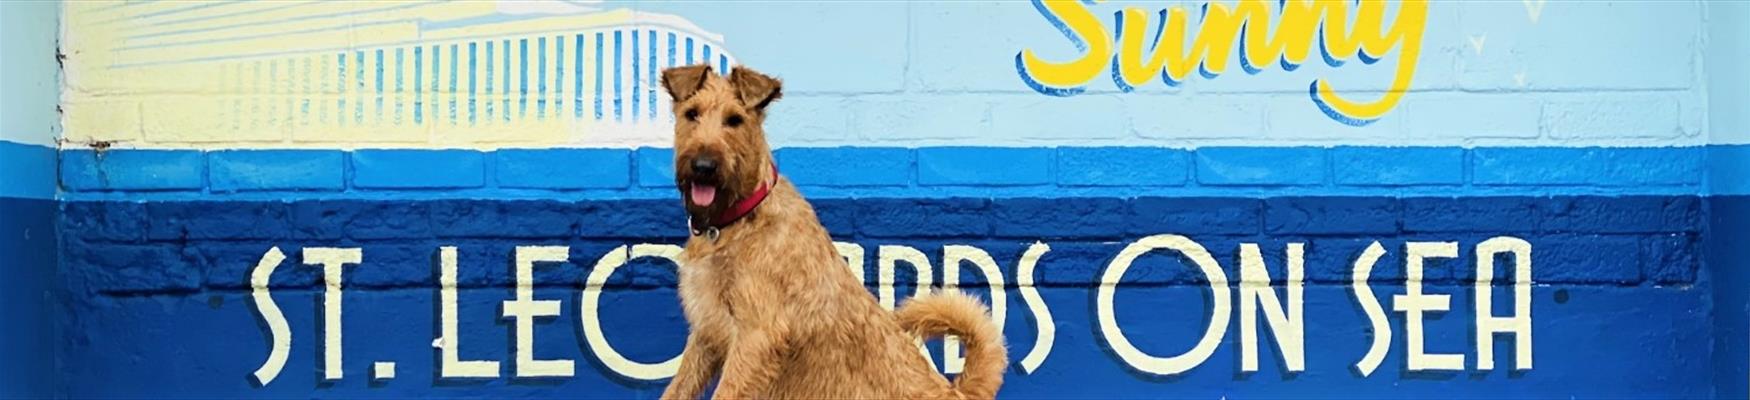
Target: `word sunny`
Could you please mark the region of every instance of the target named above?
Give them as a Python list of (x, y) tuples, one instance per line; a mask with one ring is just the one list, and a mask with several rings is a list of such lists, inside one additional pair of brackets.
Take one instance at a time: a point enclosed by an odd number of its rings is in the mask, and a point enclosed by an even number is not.
[(1021, 78), (1035, 91), (1052, 96), (1069, 96), (1085, 92), (1085, 86), (1109, 67), (1111, 79), (1121, 91), (1129, 92), (1159, 77), (1168, 85), (1176, 86), (1188, 79), (1193, 70), (1206, 79), (1214, 79), (1226, 71), (1237, 50), (1240, 67), (1254, 75), (1279, 62), (1284, 71), (1294, 71), (1305, 62), (1316, 44), (1326, 65), (1340, 68), (1351, 56), (1372, 65), (1396, 48), (1399, 57), (1393, 77), (1383, 95), (1370, 101), (1355, 100), (1339, 95), (1331, 82), (1322, 78), (1312, 81), (1308, 90), (1312, 102), (1329, 117), (1347, 125), (1364, 126), (1389, 113), (1402, 99), (1416, 70), (1426, 23), (1428, 3), (1424, 0), (1410, 0), (1399, 3), (1388, 26), (1386, 1), (1264, 0), (1240, 0), (1231, 6), (1218, 1), (1204, 4), (1194, 33), (1188, 11), (1179, 5), (1159, 10), (1153, 22), (1144, 8), (1126, 7), (1114, 13), (1113, 26), (1110, 30), (1089, 6), (1103, 1), (1033, 0), (1033, 4), (1046, 21), (1063, 34), (1081, 54), (1073, 60), (1060, 62), (1044, 60), (1032, 49), (1024, 49), (1016, 55), (1015, 64)]
[[(1266, 264), (1265, 250), (1257, 243), (1238, 243), (1238, 275), (1232, 278), (1205, 246), (1183, 235), (1157, 234), (1126, 243), (1093, 278), (1093, 309), (1085, 326), (1098, 326), (1094, 340), (1111, 351), (1113, 361), (1141, 373), (1165, 376), (1184, 374), (1207, 361), (1225, 341), (1232, 318), (1236, 317), (1241, 372), (1259, 371), (1260, 313), (1286, 374), (1306, 371), (1307, 323), (1320, 317), (1305, 315), (1306, 245), (1296, 242), (1284, 243), (1275, 275)], [(1436, 293), (1423, 286), (1426, 261), (1459, 258), (1460, 241), (1403, 242), (1400, 260), (1386, 261), (1386, 265), (1403, 265), (1403, 280), (1389, 283), (1390, 296), (1375, 295), (1373, 269), (1389, 252), (1376, 240), (1351, 261), (1347, 291), (1372, 334), (1359, 339), (1370, 344), (1351, 366), (1363, 378), (1374, 373), (1394, 348), (1402, 350), (1406, 371), (1463, 371), (1472, 355), (1471, 371), (1495, 370), (1496, 339), (1511, 336), (1512, 370), (1532, 369), (1532, 244), (1520, 238), (1499, 235), (1467, 246), (1474, 249), (1472, 353), (1435, 353), (1425, 348), (1426, 321), (1452, 309), (1454, 293)], [(660, 381), (676, 374), (680, 355), (658, 362), (635, 361), (613, 348), (604, 330), (603, 308), (617, 303), (602, 300), (610, 277), (636, 260), (663, 261), (678, 268), (682, 247), (670, 244), (620, 245), (591, 260), (573, 260), (569, 246), (517, 246), (511, 256), (514, 291), (499, 305), (500, 315), (469, 317), (509, 319), (515, 378), (568, 378), (576, 375), (574, 359), (536, 359), (534, 320), (565, 315), (557, 298), (536, 299), (535, 268), (569, 263), (589, 266), (573, 318), (586, 354), (607, 372), (634, 381)], [(1019, 373), (1034, 374), (1051, 354), (1059, 326), (1035, 282), (1036, 272), (1052, 269), (1039, 264), (1052, 246), (1036, 241), (1024, 249), (1008, 273), (988, 251), (975, 246), (952, 244), (940, 247), (941, 264), (933, 264), (927, 252), (905, 244), (876, 246), (874, 294), (881, 306), (892, 311), (901, 298), (895, 288), (959, 288), (963, 267), (973, 272), (978, 292), (988, 288), (991, 311), (1000, 330), (1006, 325), (1011, 289), (1020, 291), (1022, 313), (1032, 321), (1032, 343), (1012, 343)], [(1199, 338), (1167, 338), (1194, 346), (1178, 354), (1165, 355), (1140, 349), (1134, 340), (1146, 337), (1133, 323), (1128, 331), (1118, 322), (1119, 291), (1131, 287), (1121, 284), (1138, 259), (1149, 254), (1178, 257), (1207, 287), (1207, 324)], [(458, 247), (444, 245), (433, 250), (438, 278), (434, 364), (438, 379), (491, 379), (501, 377), (500, 360), (462, 359), (462, 343), (493, 342), (487, 338), (461, 338), (458, 307)], [(329, 382), (343, 379), (342, 305), (346, 272), (369, 262), (363, 248), (310, 248), (301, 249), (302, 264), (320, 271), (324, 289), (318, 301), (321, 378)], [(250, 376), (257, 385), (268, 385), (285, 369), (295, 332), (272, 294), (271, 276), (290, 257), (272, 246), (249, 273), (253, 310), (271, 345), (266, 359)], [(871, 249), (856, 243), (836, 242), (836, 248), (856, 278), (868, 283), (864, 270)], [(965, 362), (959, 341), (945, 340), (940, 350), (945, 373), (961, 373)], [(377, 363), (376, 380), (393, 376), (393, 363)], [(1497, 262), (1508, 277), (1506, 285), (1496, 283)], [(916, 282), (896, 282), (902, 266)], [(1497, 289), (1512, 297), (1498, 305), (1494, 300)], [(1394, 340), (1394, 326), (1405, 334)], [(926, 346), (924, 356), (934, 359)]]

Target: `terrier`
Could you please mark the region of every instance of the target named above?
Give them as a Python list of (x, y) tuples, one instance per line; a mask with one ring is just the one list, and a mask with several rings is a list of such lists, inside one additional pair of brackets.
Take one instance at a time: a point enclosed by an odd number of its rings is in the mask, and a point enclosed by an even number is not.
[[(705, 64), (664, 69), (661, 82), (672, 98), (675, 117), (675, 177), (688, 214), (691, 233), (681, 260), (679, 294), (690, 329), (678, 372), (663, 395), (663, 399), (696, 399), (712, 380), (721, 377), (713, 394), (719, 398), (926, 398), (993, 399), (1006, 370), (1007, 357), (1001, 333), (977, 299), (957, 292), (919, 295), (894, 312), (885, 311), (846, 266), (811, 206), (777, 169), (763, 130), (768, 105), (781, 97), (780, 81), (738, 65), (726, 79)], [(967, 344), (966, 370), (950, 384), (920, 352), (917, 339), (950, 334), (961, 336)]]

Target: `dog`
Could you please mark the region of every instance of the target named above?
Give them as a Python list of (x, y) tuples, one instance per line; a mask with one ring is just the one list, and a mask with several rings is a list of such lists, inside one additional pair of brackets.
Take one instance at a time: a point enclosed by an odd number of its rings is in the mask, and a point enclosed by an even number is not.
[[(763, 129), (768, 105), (781, 97), (781, 81), (744, 67), (734, 67), (726, 79), (705, 64), (664, 69), (660, 81), (672, 99), (675, 126), (675, 179), (685, 205), (691, 234), (680, 260), (679, 295), (690, 330), (677, 373), (661, 397), (665, 399), (695, 399), (720, 375), (714, 394), (718, 398), (813, 398), (817, 399), (994, 398), (1008, 365), (1002, 334), (978, 300), (962, 293), (942, 292), (916, 296), (894, 312), (886, 311), (853, 275), (812, 208), (788, 179), (779, 175)], [(966, 370), (952, 383), (939, 374), (920, 351), (918, 338), (958, 334), (967, 344)]]

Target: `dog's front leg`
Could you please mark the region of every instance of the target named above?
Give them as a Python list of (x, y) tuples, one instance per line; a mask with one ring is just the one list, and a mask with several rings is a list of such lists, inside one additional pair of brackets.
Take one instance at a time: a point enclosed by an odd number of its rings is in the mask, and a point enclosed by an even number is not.
[(690, 334), (682, 355), (678, 372), (661, 396), (664, 400), (698, 399), (705, 387), (722, 369), (724, 354), (721, 344), (704, 336), (706, 334), (694, 331)]
[(756, 328), (739, 330), (734, 341), (730, 344), (720, 383), (714, 398), (731, 399), (739, 399), (765, 395), (782, 367), (781, 363), (788, 351), (783, 339), (784, 335), (780, 329)]
[(732, 311), (735, 328), (728, 341), (722, 376), (715, 394), (716, 398), (732, 399), (767, 396), (790, 351), (791, 335), (784, 291), (773, 279), (741, 279), (730, 292), (728, 302)]

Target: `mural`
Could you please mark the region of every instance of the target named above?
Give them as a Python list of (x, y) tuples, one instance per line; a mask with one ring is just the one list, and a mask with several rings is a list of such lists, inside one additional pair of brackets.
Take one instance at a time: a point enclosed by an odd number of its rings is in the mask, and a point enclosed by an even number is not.
[(1157, 74), (1166, 85), (1177, 85), (1189, 78), (1193, 68), (1204, 79), (1214, 79), (1226, 71), (1229, 60), (1237, 57), (1242, 70), (1254, 75), (1280, 62), (1282, 70), (1293, 71), (1306, 61), (1315, 45), (1327, 66), (1338, 67), (1353, 56), (1370, 65), (1396, 50), (1399, 61), (1386, 93), (1374, 101), (1355, 101), (1338, 96), (1332, 84), (1324, 79), (1315, 80), (1307, 89), (1314, 103), (1333, 120), (1352, 125), (1364, 125), (1378, 119), (1397, 105), (1409, 87), (1421, 50), (1428, 2), (1415, 0), (1399, 3), (1392, 21), (1386, 21), (1386, 1), (1346, 2), (1303, 0), (1283, 1), (1272, 7), (1263, 0), (1242, 0), (1231, 6), (1221, 2), (1203, 3), (1194, 33), (1185, 8), (1177, 5), (1159, 10), (1152, 22), (1143, 8), (1131, 6), (1114, 13), (1114, 28), (1108, 29), (1085, 2), (1032, 0), (1041, 15), (1085, 53), (1077, 60), (1060, 63), (1046, 61), (1027, 49), (1015, 57), (1017, 69), (1028, 85), (1043, 94), (1062, 96), (1080, 93), (1083, 85), (1110, 67), (1110, 77), (1120, 90), (1129, 92), (1154, 80)]
[[(547, 145), (606, 143), (631, 137), (667, 137), (668, 100), (659, 96), (657, 70), (673, 66), (708, 62), (724, 70), (734, 61), (722, 38), (676, 16), (607, 8), (600, 1), (214, 2), (68, 2), (68, 30), (82, 33), (70, 39), (66, 50), (79, 60), (68, 73), (68, 84), (77, 89), (69, 99), (72, 125), (92, 131), (138, 129), (163, 142), (258, 141), (346, 147), (379, 143), (427, 142), (440, 145), (501, 142)], [(158, 125), (136, 126), (125, 117), (151, 113)]]
[[(60, 3), (61, 145), (22, 153), (55, 169), (53, 199), (31, 203), (30, 233), (0, 232), (54, 249), (31, 260), (54, 274), (53, 324), (50, 393), (72, 398), (402, 398), (465, 397), (645, 398), (657, 396), (676, 369), (686, 332), (675, 288), (686, 224), (674, 185), (669, 102), (657, 79), (662, 68), (706, 62), (724, 71), (742, 62), (785, 81), (766, 124), (782, 173), (808, 197), (849, 268), (882, 307), (895, 308), (916, 293), (955, 288), (987, 299), (1010, 348), (1002, 398), (1272, 397), (1744, 397), (1747, 319), (1724, 311), (1745, 303), (1729, 240), (1716, 235), (1745, 209), (1742, 197), (1715, 196), (1724, 147), (1709, 145), (1716, 94), (1704, 71), (1720, 73), (1717, 27), (1750, 18), (1704, 2), (1157, 1), (751, 2), (681, 1), (224, 1), (104, 0)], [(951, 339), (925, 343), (926, 356), (946, 375), (963, 370), (962, 343)]]

